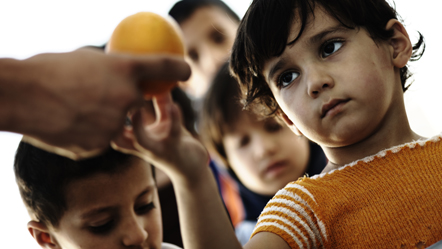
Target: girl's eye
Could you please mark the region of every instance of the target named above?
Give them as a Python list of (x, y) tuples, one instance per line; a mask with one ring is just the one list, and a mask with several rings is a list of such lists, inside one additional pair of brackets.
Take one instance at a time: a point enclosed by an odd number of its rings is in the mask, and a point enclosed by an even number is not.
[(90, 226), (89, 228), (93, 233), (98, 234), (104, 234), (108, 232), (113, 228), (114, 224), (114, 220), (111, 220), (101, 225), (95, 226)]
[(333, 41), (326, 43), (323, 47), (322, 51), (322, 55), (324, 58), (329, 56), (337, 51), (342, 47), (343, 43), (342, 41)]
[(140, 215), (148, 213), (150, 211), (155, 208), (155, 206), (153, 202), (150, 203), (145, 205), (143, 205), (141, 206), (136, 208), (137, 215), (138, 214)]
[(279, 84), (282, 88), (286, 87), (292, 83), (295, 79), (299, 77), (299, 73), (293, 72), (286, 72), (288, 73), (283, 73), (279, 78)]

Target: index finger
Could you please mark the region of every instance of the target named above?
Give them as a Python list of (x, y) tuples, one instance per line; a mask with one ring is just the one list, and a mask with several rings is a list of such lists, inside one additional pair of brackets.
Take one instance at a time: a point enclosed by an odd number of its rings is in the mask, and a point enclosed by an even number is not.
[(191, 72), (190, 66), (184, 60), (182, 57), (167, 55), (150, 55), (148, 56), (139, 56), (138, 60), (134, 67), (134, 75), (138, 80), (153, 81), (151, 80), (174, 81), (183, 81), (187, 80), (190, 76)]

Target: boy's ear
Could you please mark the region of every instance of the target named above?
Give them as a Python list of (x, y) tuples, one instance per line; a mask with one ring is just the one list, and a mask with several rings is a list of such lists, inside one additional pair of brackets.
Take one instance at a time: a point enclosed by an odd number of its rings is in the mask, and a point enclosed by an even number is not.
[(386, 30), (393, 30), (394, 34), (390, 39), (390, 44), (392, 49), (393, 55), (393, 63), (395, 67), (400, 68), (405, 67), (411, 57), (413, 49), (412, 45), (407, 32), (404, 26), (399, 21), (395, 19), (391, 19), (386, 26)]
[(49, 230), (46, 225), (40, 222), (35, 221), (31, 221), (27, 223), (28, 230), (30, 233), (41, 247), (47, 249), (61, 249), (61, 248), (58, 244), (53, 236), (49, 231)]
[(283, 120), (286, 125), (298, 136), (302, 136), (303, 135), (299, 130), (294, 124), (283, 111), (279, 110), (277, 113), (277, 114), (281, 120)]

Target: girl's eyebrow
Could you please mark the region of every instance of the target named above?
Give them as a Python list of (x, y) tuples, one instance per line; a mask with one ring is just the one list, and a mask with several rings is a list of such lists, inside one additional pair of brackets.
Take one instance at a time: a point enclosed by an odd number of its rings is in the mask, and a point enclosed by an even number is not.
[(287, 59), (285, 58), (281, 58), (271, 69), (269, 72), (267, 79), (268, 82), (270, 82), (271, 78), (272, 80), (274, 76), (276, 72), (277, 72), (286, 65), (287, 61)]
[(345, 28), (342, 24), (338, 24), (335, 26), (333, 26), (321, 31), (321, 32), (310, 37), (307, 41), (307, 42), (311, 44), (315, 44), (322, 41), (325, 36), (335, 33), (348, 31), (350, 29), (346, 27)]

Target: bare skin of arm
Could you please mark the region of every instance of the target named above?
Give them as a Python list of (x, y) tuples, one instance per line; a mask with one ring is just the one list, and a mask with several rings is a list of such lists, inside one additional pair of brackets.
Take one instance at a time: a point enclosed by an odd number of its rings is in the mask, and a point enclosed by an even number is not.
[[(180, 219), (180, 224), (185, 249), (238, 249), (242, 248), (235, 235), (234, 231), (220, 197), (214, 177), (208, 166), (208, 153), (201, 143), (189, 134), (180, 123), (180, 112), (169, 96), (161, 96), (154, 100), (154, 112), (158, 114), (156, 118), (151, 110), (142, 109), (133, 116), (133, 128), (129, 128), (113, 143), (114, 147), (124, 152), (134, 154), (143, 158), (164, 171), (171, 179), (176, 193)], [(252, 249), (290, 249), (287, 243), (278, 236), (270, 233), (263, 232), (256, 235), (244, 248)]]
[(0, 130), (23, 134), (25, 139), (39, 147), (74, 159), (78, 159), (94, 155), (109, 147), (110, 141), (122, 130), (128, 110), (140, 106), (143, 101), (142, 94), (139, 89), (139, 84), (145, 84), (157, 79), (168, 80), (186, 80), (190, 74), (189, 66), (181, 59), (173, 57), (159, 56), (143, 56), (109, 55), (94, 49), (80, 49), (69, 53), (45, 54), (40, 54), (25, 60), (0, 59)]

